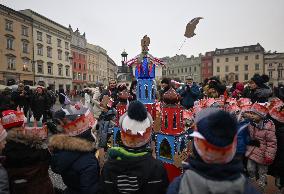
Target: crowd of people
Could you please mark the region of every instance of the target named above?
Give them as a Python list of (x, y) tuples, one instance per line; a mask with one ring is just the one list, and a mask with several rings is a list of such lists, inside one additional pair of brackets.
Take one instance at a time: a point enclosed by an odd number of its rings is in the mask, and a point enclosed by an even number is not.
[[(75, 194), (148, 193), (188, 194), (207, 193), (217, 194), (226, 193), (243, 194), (265, 193), (267, 181), (267, 174), (276, 177), (276, 185), (279, 189), (278, 193), (284, 192), (284, 108), (283, 99), (280, 94), (276, 100), (272, 90), (268, 85), (268, 76), (255, 74), (247, 84), (236, 82), (229, 88), (216, 77), (209, 78), (200, 84), (195, 83), (192, 77), (188, 77), (184, 84), (165, 77), (155, 89), (157, 90), (156, 98), (158, 102), (163, 102), (165, 93), (173, 88), (180, 97), (180, 104), (186, 110), (191, 110), (204, 99), (227, 99), (231, 98), (242, 101), (248, 101), (249, 108), (237, 113), (223, 110), (214, 103), (195, 113), (194, 122), (195, 129), (190, 136), (193, 140), (192, 153), (185, 162), (183, 169), (183, 174), (170, 183), (163, 163), (154, 157), (151, 147), (153, 119), (141, 102), (137, 101), (137, 81), (133, 81), (129, 87), (123, 84), (117, 85), (116, 80), (110, 80), (109, 85), (105, 90), (101, 87), (84, 89), (84, 103), (72, 103), (64, 92), (60, 91), (59, 100), (62, 105), (61, 110), (52, 110), (56, 100), (56, 95), (51, 89), (38, 86), (34, 92), (22, 84), (12, 91), (6, 89), (0, 95), (0, 115), (2, 119), (0, 126), (0, 150), (1, 154), (0, 175), (0, 194), (52, 194), (56, 193)], [(44, 139), (38, 137), (35, 130), (32, 135), (18, 132), (24, 123), (18, 122), (16, 113), (20, 108), (27, 119), (33, 117), (35, 122), (40, 120), (48, 125), (48, 137)], [(116, 115), (116, 106), (121, 100), (129, 103), (127, 112), (120, 117), (121, 139), (119, 147), (108, 147), (109, 132), (115, 124), (111, 121)], [(89, 126), (89, 109), (97, 121), (96, 125)], [(102, 159), (97, 156), (107, 151), (106, 157)], [(124, 92), (130, 93), (126, 98), (122, 97)], [(57, 186), (57, 182), (62, 182), (62, 186)], [(272, 112), (267, 108), (268, 104)]]

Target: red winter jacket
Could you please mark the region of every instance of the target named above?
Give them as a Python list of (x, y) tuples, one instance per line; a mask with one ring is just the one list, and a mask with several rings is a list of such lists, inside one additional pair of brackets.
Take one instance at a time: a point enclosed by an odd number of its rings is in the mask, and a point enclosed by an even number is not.
[[(250, 136), (252, 140), (257, 140), (261, 143), (259, 147), (253, 146), (247, 146), (246, 156), (250, 159), (260, 164), (270, 165), (265, 162), (267, 159), (272, 161), (274, 160), (277, 149), (277, 142), (275, 132), (275, 127), (272, 121), (270, 120), (264, 120), (262, 124), (257, 124), (258, 126), (253, 126), (251, 123), (248, 127), (249, 127)], [(263, 126), (261, 128), (259, 125)]]

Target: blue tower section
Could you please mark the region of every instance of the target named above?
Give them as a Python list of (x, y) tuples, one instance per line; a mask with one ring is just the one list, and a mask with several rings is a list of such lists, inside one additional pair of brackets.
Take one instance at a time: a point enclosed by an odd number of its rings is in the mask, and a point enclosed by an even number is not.
[(149, 62), (149, 59), (146, 57), (144, 57), (142, 63), (137, 65), (135, 68), (135, 76), (137, 80), (137, 100), (138, 100), (144, 104), (152, 104), (155, 102), (156, 92), (155, 81), (154, 83), (155, 75), (155, 64)]

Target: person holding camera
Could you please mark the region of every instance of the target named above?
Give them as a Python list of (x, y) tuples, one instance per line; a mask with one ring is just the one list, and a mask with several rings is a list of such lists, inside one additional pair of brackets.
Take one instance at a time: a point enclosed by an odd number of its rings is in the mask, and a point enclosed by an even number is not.
[(188, 77), (186, 80), (186, 84), (181, 90), (179, 93), (181, 96), (182, 97), (181, 104), (184, 108), (189, 109), (193, 107), (195, 101), (199, 99), (200, 93), (200, 91), (198, 85), (194, 82), (193, 81), (192, 77)]

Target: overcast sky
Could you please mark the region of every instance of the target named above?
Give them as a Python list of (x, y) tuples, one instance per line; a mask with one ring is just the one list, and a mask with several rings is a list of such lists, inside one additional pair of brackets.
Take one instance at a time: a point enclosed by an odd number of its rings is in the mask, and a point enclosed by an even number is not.
[[(140, 40), (146, 34), (151, 38), (150, 53), (156, 57), (173, 56), (177, 54), (194, 55), (219, 48), (223, 48), (255, 44), (259, 42), (267, 51), (270, 50), (284, 51), (284, 0), (138, 0), (26, 0), (0, 0), (1, 3), (16, 10), (31, 9), (67, 27), (70, 23), (74, 29), (78, 27), (81, 32), (86, 32), (87, 41), (93, 44), (99, 45), (107, 50), (108, 54), (120, 65), (121, 58), (120, 54), (125, 49), (128, 54), (129, 59), (140, 53)], [(186, 25), (191, 19), (198, 16), (205, 17), (200, 22), (196, 30), (196, 36), (187, 40), (183, 48), (178, 53), (178, 49), (184, 39), (184, 33)]]

